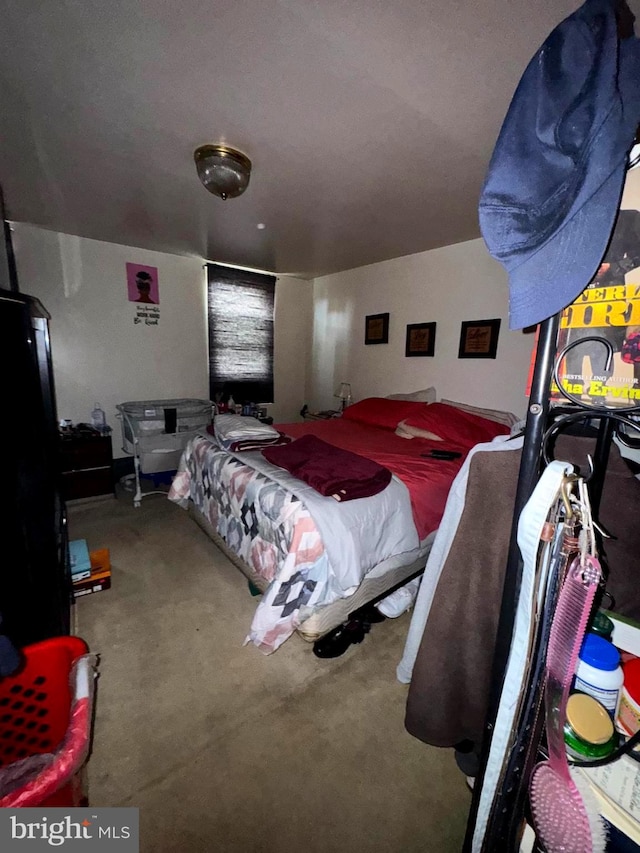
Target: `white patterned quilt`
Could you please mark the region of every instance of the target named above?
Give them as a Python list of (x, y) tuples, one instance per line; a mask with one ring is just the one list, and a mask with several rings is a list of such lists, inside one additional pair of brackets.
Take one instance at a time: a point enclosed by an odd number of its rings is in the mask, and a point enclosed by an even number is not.
[(358, 499), (342, 504), (320, 495), (300, 480), (265, 461), (259, 452), (233, 454), (219, 446), (214, 439), (197, 435), (187, 446), (169, 494), (170, 499), (185, 507), (190, 499), (230, 549), (269, 584), (258, 605), (246, 642), (252, 642), (265, 653), (273, 652), (317, 609), (353, 593), (367, 572), (388, 558), (407, 554), (407, 563), (412, 562), (420, 546), (412, 518), (410, 501), (406, 487), (395, 476), (385, 491), (370, 498)]
[(259, 603), (246, 642), (252, 642), (266, 654), (275, 651), (316, 607), (336, 600), (341, 594), (332, 579), (324, 546), (311, 516), (300, 500), (263, 475), (245, 465), (205, 437), (197, 436), (187, 445), (168, 497), (184, 507), (191, 500), (229, 547), (270, 584)]

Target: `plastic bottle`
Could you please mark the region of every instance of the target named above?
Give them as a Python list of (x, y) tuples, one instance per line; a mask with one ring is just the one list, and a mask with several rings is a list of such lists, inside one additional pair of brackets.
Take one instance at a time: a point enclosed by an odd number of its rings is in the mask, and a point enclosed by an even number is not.
[(574, 693), (568, 699), (566, 711), (566, 719), (564, 727), (564, 736), (567, 752), (573, 757), (585, 757), (595, 759), (604, 757), (612, 752), (617, 745), (618, 739), (615, 733), (613, 723), (606, 709), (595, 699), (591, 696), (583, 693)]
[(100, 406), (99, 403), (95, 403), (94, 408), (91, 413), (91, 422), (93, 427), (101, 433), (105, 432), (106, 428), (106, 417), (105, 413)]
[(589, 631), (592, 633), (598, 634), (608, 640), (611, 640), (614, 626), (612, 621), (602, 611), (598, 610), (593, 619)]
[(625, 662), (622, 667), (624, 679), (616, 722), (619, 730), (626, 735), (631, 736), (640, 729), (640, 658), (634, 658)]
[(619, 652), (613, 644), (597, 634), (587, 632), (580, 651), (574, 686), (574, 690), (589, 694), (599, 701), (607, 710), (612, 718), (615, 718), (618, 707), (623, 678)]

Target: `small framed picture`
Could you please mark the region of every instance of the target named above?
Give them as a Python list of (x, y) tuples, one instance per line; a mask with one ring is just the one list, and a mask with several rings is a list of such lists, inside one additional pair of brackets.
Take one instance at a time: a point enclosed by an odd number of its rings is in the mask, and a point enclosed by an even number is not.
[(366, 315), (365, 334), (365, 345), (380, 344), (384, 344), (388, 343), (389, 327), (389, 312), (380, 314)]
[(434, 356), (435, 348), (436, 322), (408, 324), (406, 328), (406, 340), (405, 357), (425, 357)]
[(129, 301), (138, 303), (159, 304), (158, 275), (158, 268), (144, 265), (127, 262), (126, 269), (128, 296)]
[(461, 331), (458, 358), (496, 358), (498, 340), (501, 321), (500, 319), (492, 319), (476, 321), (465, 321), (461, 323)]

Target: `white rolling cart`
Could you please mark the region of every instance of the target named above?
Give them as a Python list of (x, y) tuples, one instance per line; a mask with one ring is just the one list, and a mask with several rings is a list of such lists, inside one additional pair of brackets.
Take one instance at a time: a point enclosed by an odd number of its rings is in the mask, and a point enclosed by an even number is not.
[(122, 479), (131, 479), (135, 481), (134, 506), (139, 507), (143, 497), (152, 494), (166, 494), (158, 490), (141, 492), (140, 476), (152, 476), (176, 470), (182, 453), (188, 442), (195, 434), (204, 430), (211, 423), (213, 404), (210, 400), (181, 398), (159, 400), (129, 401), (117, 405), (122, 427), (122, 449), (134, 458), (134, 474)]

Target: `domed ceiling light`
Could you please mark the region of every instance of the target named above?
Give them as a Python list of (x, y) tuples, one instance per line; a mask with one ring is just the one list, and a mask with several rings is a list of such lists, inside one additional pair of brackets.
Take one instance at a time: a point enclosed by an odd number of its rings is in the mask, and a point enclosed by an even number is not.
[(251, 161), (245, 154), (233, 148), (220, 144), (206, 144), (197, 148), (194, 153), (194, 158), (199, 178), (207, 190), (223, 199), (237, 197), (245, 191), (249, 183), (251, 168)]

